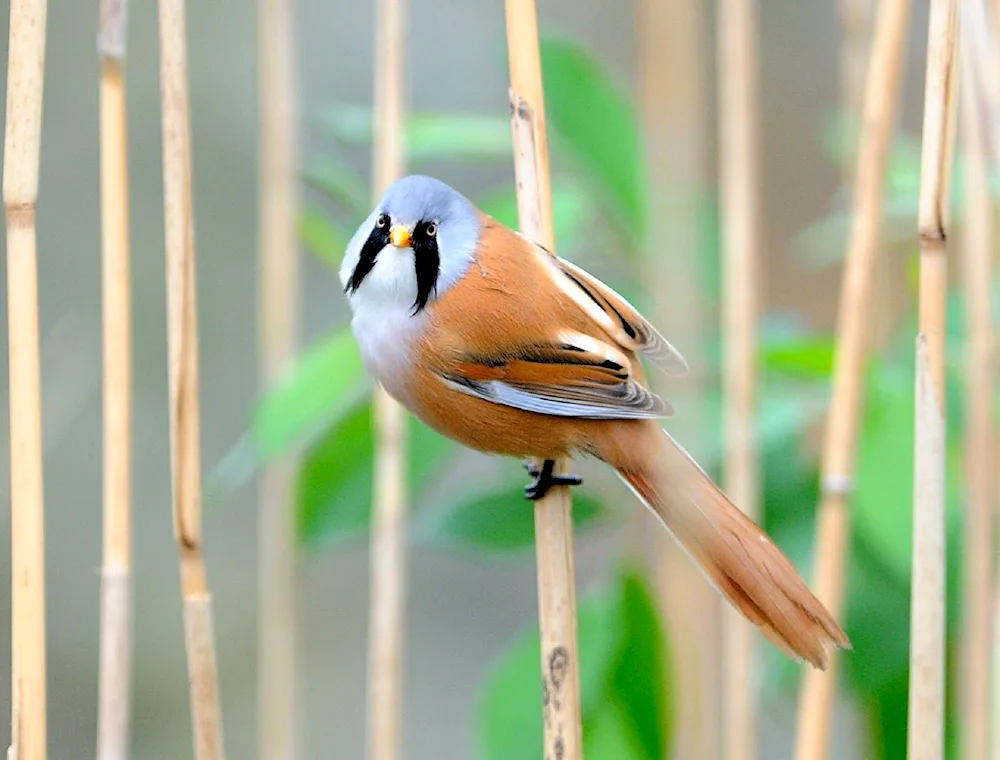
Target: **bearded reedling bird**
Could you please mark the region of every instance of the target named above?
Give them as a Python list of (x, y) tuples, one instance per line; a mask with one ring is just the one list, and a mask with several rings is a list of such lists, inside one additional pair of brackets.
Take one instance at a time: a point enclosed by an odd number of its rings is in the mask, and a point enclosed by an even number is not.
[(394, 182), (349, 242), (339, 275), (353, 313), (352, 328), (367, 370), (405, 408), (439, 433), (479, 451), (544, 461), (526, 490), (528, 499), (540, 499), (552, 485), (579, 485), (580, 477), (553, 474), (554, 459), (587, 453), (609, 464), (672, 533), (719, 591), (787, 655), (825, 669), (829, 648), (851, 648), (846, 634), (812, 593), (789, 560), (751, 519), (743, 514), (656, 421), (673, 413), (669, 404), (645, 386), (640, 354), (666, 374), (683, 374), (688, 369), (682, 357), (636, 309), (599, 280), (487, 216), (451, 187), (427, 176), (409, 176)]

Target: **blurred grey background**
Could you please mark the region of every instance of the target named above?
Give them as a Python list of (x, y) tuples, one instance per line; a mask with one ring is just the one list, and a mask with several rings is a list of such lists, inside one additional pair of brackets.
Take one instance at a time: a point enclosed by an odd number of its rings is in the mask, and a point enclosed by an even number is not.
[[(92, 757), (95, 739), (101, 484), (100, 326), (96, 2), (50, 1), (38, 226), (43, 352), (51, 759)], [(135, 757), (146, 760), (190, 757), (191, 744), (177, 564), (170, 519), (159, 95), (155, 2), (131, 3), (128, 70), (133, 270), (135, 417)], [(255, 352), (256, 190), (255, 8), (253, 2), (197, 2), (188, 6), (200, 323), (203, 465), (210, 470), (242, 433), (258, 388)], [(834, 3), (771, 0), (761, 3), (761, 83), (765, 232), (768, 254), (767, 304), (808, 310), (820, 325), (831, 324), (838, 280), (809, 272), (789, 256), (789, 241), (802, 227), (822, 215), (838, 177), (817, 142), (823, 118), (838, 99), (837, 18)], [(491, 660), (518, 630), (535, 621), (536, 605), (532, 556), (496, 561), (417, 551), (410, 558), (405, 720), (408, 758), (454, 760), (473, 756), (474, 689)], [(360, 758), (363, 753), (367, 551), (330, 549), (304, 556), (301, 567), (306, 758)], [(413, 107), (507, 113), (507, 77), (502, 1), (412, 0), (408, 38)], [(215, 603), (227, 750), (230, 758), (255, 758), (256, 493), (251, 484), (205, 517), (207, 560)], [(303, 106), (318, 107), (335, 99), (368, 104), (372, 77), (372, 3), (300, 0), (298, 10)], [(584, 40), (624, 86), (634, 90), (634, 10), (632, 3), (543, 0), (542, 27)], [(340, 322), (345, 313), (338, 286), (328, 271), (309, 260), (304, 310), (306, 341)], [(926, 13), (920, 3), (913, 18), (903, 125), (911, 131), (918, 126)], [(9, 524), (0, 520), (0, 610), (0, 685), (9, 683)], [(580, 540), (578, 567), (582, 586), (601, 575), (615, 548), (606, 538)], [(8, 505), (6, 342), (0, 358), (3, 504)], [(454, 172), (443, 178), (473, 192), (482, 178)], [(788, 752), (779, 730), (767, 757)], [(9, 714), (9, 688), (0, 688), (0, 716)], [(0, 41), (6, 61), (7, 11), (0, 22)], [(714, 35), (706, 35), (706, 61), (711, 61)], [(792, 712), (767, 718), (787, 726)], [(323, 147), (308, 135), (306, 150)]]

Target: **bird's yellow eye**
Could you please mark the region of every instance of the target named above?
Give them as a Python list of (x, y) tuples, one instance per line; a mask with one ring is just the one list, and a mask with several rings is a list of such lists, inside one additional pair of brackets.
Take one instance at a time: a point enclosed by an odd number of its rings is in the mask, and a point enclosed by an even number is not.
[(426, 228), (426, 235), (429, 237), (434, 237), (437, 232), (437, 224), (434, 222), (430, 222)]
[(383, 228), (387, 226), (388, 222), (388, 216), (383, 213), (377, 217), (376, 222), (376, 226), (379, 228)]

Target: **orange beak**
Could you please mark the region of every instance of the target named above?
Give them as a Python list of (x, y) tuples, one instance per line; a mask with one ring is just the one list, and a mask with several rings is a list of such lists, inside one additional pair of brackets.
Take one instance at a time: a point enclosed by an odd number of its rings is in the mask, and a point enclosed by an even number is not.
[(409, 229), (400, 225), (394, 225), (390, 231), (390, 240), (393, 245), (400, 248), (409, 247), (411, 242), (411, 233)]

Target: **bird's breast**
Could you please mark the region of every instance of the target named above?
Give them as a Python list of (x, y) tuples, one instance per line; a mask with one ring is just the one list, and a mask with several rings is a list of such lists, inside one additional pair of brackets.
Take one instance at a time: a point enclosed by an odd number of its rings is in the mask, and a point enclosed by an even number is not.
[(425, 326), (423, 315), (413, 316), (409, 309), (383, 307), (375, 309), (358, 306), (355, 311), (351, 325), (364, 363), (369, 373), (384, 387), (387, 392), (406, 405), (409, 401), (407, 389), (412, 375), (412, 355), (415, 341)]

